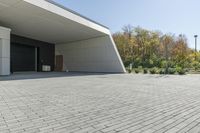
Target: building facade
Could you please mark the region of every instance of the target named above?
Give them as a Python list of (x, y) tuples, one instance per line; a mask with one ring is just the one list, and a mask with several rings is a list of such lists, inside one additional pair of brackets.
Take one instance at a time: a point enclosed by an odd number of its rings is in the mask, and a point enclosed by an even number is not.
[(60, 5), (50, 0), (0, 0), (0, 75), (9, 75), (13, 72), (39, 71), (61, 71), (84, 72), (99, 72), (120, 73), (124, 73), (125, 69), (115, 44), (108, 28)]

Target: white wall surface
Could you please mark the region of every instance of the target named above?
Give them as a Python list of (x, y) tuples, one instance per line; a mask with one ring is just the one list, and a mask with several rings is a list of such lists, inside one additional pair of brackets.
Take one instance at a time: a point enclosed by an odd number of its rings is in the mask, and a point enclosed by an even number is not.
[(56, 47), (56, 55), (63, 55), (64, 59), (64, 71), (66, 70), (80, 72), (101, 72), (120, 73), (124, 73), (125, 69), (118, 52), (114, 43), (111, 36), (105, 36), (103, 37), (93, 38), (91, 39), (63, 44), (57, 44)]
[(9, 75), (10, 73), (10, 32), (11, 30), (7, 28), (1, 27), (0, 28), (0, 75)]

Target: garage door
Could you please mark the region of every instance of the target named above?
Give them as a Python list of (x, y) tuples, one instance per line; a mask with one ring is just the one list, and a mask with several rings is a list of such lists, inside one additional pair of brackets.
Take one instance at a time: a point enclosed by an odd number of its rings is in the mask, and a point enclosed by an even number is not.
[(33, 71), (35, 71), (35, 47), (29, 46), (18, 44), (12, 44), (11, 47), (11, 71), (14, 72)]

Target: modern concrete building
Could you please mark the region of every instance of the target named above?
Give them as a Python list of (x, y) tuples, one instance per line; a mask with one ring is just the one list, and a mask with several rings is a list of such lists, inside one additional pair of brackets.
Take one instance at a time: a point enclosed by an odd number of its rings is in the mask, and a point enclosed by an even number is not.
[(0, 75), (8, 75), (12, 72), (31, 71), (65, 71), (88, 72), (106, 72), (121, 73), (125, 72), (125, 69), (110, 32), (108, 28), (89, 19), (49, 0), (0, 0)]

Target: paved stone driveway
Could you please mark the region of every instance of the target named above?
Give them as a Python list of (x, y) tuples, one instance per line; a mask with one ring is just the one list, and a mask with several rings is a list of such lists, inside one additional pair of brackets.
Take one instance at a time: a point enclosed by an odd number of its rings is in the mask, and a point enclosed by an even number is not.
[[(66, 133), (70, 132), (75, 133), (117, 133), (127, 133), (131, 132), (136, 133), (160, 133), (164, 132), (169, 133), (174, 133), (176, 132), (183, 133), (187, 132), (192, 133), (196, 133), (200, 132), (200, 75), (175, 76), (137, 75), (116, 74), (112, 75), (63, 75), (56, 77), (54, 77), (35, 79), (29, 75), (32, 79), (23, 80), (23, 75), (17, 80), (10, 80), (0, 81), (0, 133), (21, 133), (25, 132), (30, 133), (40, 132), (45, 133)], [(6, 77), (0, 79), (1, 80), (10, 78)], [(43, 77), (48, 76), (46, 73)]]

